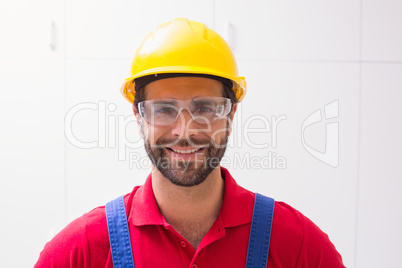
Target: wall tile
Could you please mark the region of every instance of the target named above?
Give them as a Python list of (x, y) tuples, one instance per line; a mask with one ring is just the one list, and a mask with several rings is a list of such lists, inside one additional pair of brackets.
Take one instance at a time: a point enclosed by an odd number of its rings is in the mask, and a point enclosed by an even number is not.
[(401, 28), (402, 22), (402, 18), (400, 15), (402, 12), (402, 2), (397, 0), (387, 0), (383, 1), (369, 0), (363, 0), (362, 11), (362, 56), (363, 60), (374, 61), (402, 61), (402, 32)]
[(402, 110), (400, 103), (402, 82), (402, 64), (363, 64), (363, 70), (361, 108), (361, 116), (359, 192), (357, 251), (357, 267), (400, 267), (399, 254), (402, 250), (402, 232), (400, 226), (402, 226), (402, 215), (401, 210), (402, 198), (400, 193), (402, 172), (400, 167), (402, 146), (401, 138), (402, 132), (401, 114)]

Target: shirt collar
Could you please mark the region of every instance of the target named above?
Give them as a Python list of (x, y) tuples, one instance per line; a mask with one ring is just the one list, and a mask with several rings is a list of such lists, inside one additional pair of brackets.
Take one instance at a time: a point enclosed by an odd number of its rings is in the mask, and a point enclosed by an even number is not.
[[(220, 213), (221, 218), (225, 227), (231, 227), (240, 225), (250, 223), (252, 218), (254, 199), (255, 194), (247, 190), (237, 184), (234, 179), (226, 168), (220, 167), (222, 177), (225, 181), (225, 190), (223, 202)], [(152, 176), (150, 173), (145, 182), (135, 193), (129, 214), (129, 222), (132, 222), (135, 226), (150, 225), (165, 225), (167, 224), (163, 216), (160, 212), (153, 194), (152, 185)]]

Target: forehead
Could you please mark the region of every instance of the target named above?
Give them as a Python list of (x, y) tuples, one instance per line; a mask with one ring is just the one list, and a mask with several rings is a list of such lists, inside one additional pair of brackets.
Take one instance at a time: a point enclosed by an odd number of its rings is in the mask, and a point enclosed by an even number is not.
[(208, 78), (200, 77), (175, 77), (171, 78), (168, 78), (155, 81), (150, 83), (145, 87), (147, 99), (173, 98), (175, 99), (184, 100), (191, 99), (195, 97), (206, 96), (221, 97), (223, 94), (223, 84), (216, 80)]

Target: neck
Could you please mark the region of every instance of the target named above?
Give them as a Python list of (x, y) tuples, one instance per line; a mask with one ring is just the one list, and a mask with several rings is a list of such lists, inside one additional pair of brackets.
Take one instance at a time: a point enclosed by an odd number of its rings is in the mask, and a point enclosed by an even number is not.
[[(197, 236), (193, 233), (197, 230), (199, 236), (203, 237), (210, 228), (217, 218), (223, 201), (224, 187), (224, 181), (221, 176), (220, 167), (216, 167), (211, 173), (201, 184), (190, 187), (185, 187), (174, 185), (159, 172), (155, 168), (152, 174), (152, 186), (156, 201), (161, 212), (167, 222), (187, 239), (191, 242), (191, 238), (185, 236)], [(192, 234), (187, 233), (192, 231)]]

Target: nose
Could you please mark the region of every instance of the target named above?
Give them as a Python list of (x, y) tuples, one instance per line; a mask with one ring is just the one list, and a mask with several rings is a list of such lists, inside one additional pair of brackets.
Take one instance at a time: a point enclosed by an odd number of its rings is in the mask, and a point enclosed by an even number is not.
[(181, 139), (190, 137), (197, 134), (198, 132), (196, 128), (193, 127), (195, 123), (190, 113), (187, 109), (182, 109), (177, 120), (173, 125), (171, 132), (172, 135), (180, 137)]

